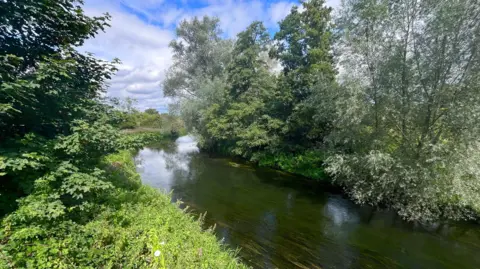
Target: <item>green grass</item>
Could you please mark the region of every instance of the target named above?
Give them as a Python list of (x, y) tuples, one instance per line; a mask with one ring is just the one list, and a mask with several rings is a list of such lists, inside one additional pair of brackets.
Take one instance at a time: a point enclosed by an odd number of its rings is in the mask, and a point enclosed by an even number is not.
[[(245, 268), (235, 257), (235, 253), (220, 244), (210, 230), (202, 231), (201, 226), (201, 219), (195, 220), (193, 216), (180, 210), (177, 205), (171, 203), (171, 198), (168, 194), (162, 193), (148, 186), (140, 186), (139, 188), (128, 191), (124, 191), (117, 197), (118, 201), (113, 203), (122, 205), (114, 212), (106, 212), (99, 220), (103, 221), (115, 219), (114, 224), (129, 223), (123, 227), (119, 225), (113, 225), (119, 230), (119, 234), (129, 235), (129, 242), (139, 245), (135, 249), (148, 249), (148, 252), (133, 256), (144, 257), (146, 261), (151, 257), (153, 268)], [(112, 167), (118, 167), (121, 163), (121, 168), (114, 168), (118, 171), (113, 175), (117, 183), (131, 182), (134, 184), (140, 180), (133, 163), (131, 153), (124, 151), (118, 154), (107, 156), (106, 163)], [(158, 258), (153, 255), (157, 249), (162, 253)]]
[[(201, 220), (196, 220), (193, 216), (179, 209), (177, 205), (171, 203), (170, 196), (147, 186), (142, 186), (132, 158), (132, 153), (127, 150), (106, 157), (102, 166), (108, 173), (108, 179), (115, 187), (114, 191), (102, 199), (96, 212), (88, 221), (76, 222), (69, 220), (58, 222), (48, 228), (37, 226), (25, 226), (8, 237), (9, 227), (5, 227), (0, 236), (0, 268), (183, 268), (246, 268), (236, 257), (235, 251), (228, 249), (217, 240), (211, 229), (204, 231), (201, 227)], [(155, 252), (160, 253), (156, 257)]]

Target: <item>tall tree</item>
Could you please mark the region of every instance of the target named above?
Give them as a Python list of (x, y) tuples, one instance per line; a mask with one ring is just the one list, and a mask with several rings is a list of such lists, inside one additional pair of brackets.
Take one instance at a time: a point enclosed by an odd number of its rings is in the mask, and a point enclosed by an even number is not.
[[(479, 39), (480, 27), (479, 15), (480, 7), (476, 1), (430, 1), (408, 0), (395, 1), (363, 0), (348, 0), (345, 4), (338, 22), (343, 38), (339, 46), (344, 55), (342, 62), (343, 72), (342, 77), (347, 93), (337, 108), (336, 130), (331, 137), (339, 144), (349, 141), (347, 151), (356, 153), (344, 155), (331, 163), (332, 171), (348, 185), (354, 198), (362, 202), (387, 203), (398, 209), (408, 219), (434, 219), (442, 215), (452, 218), (463, 218), (471, 216), (466, 208), (478, 208), (480, 198), (476, 193), (480, 188), (479, 165), (470, 166), (477, 155), (474, 149), (478, 148), (480, 119), (479, 109), (480, 69)], [(469, 204), (461, 210), (452, 209), (459, 204)], [(358, 171), (347, 176), (347, 171)]]
[(256, 82), (264, 76), (268, 76), (267, 72), (267, 63), (262, 61), (260, 58), (260, 53), (267, 51), (267, 46), (270, 41), (269, 35), (261, 22), (253, 22), (246, 30), (238, 34), (238, 38), (233, 49), (233, 59), (227, 69), (228, 81), (231, 85), (231, 94), (235, 97), (243, 93), (256, 86)]
[(176, 30), (177, 40), (173, 40), (170, 44), (173, 54), (174, 63), (167, 73), (166, 78), (163, 83), (163, 89), (165, 96), (177, 97), (185, 97), (192, 98), (197, 96), (197, 90), (200, 84), (205, 80), (212, 80), (222, 75), (229, 61), (231, 48), (231, 41), (220, 38), (222, 33), (219, 27), (219, 22), (218, 18), (211, 18), (206, 16), (201, 19), (196, 17), (190, 21), (182, 21)]
[(284, 133), (286, 141), (290, 144), (300, 144), (301, 140), (304, 146), (323, 142), (323, 138), (328, 131), (329, 122), (313, 120), (317, 105), (313, 103), (312, 97), (322, 95), (324, 91), (334, 90), (335, 71), (332, 50), (332, 41), (331, 8), (326, 7), (323, 0), (302, 1), (303, 12), (297, 6), (293, 7), (290, 14), (280, 23), (280, 30), (274, 35), (275, 45), (270, 54), (281, 61), (283, 68), (283, 74), (280, 78), (279, 87), (283, 89), (286, 101), (283, 118), (287, 123)]
[(331, 24), (331, 8), (325, 7), (325, 0), (312, 0), (310, 1), (302, 1), (303, 11), (299, 11), (297, 6), (293, 7), (290, 14), (286, 18), (280, 22), (280, 29), (275, 35), (274, 39), (277, 45), (271, 52), (271, 55), (279, 59), (281, 62), (286, 79), (291, 86), (296, 103), (304, 100), (311, 94), (311, 87), (314, 83), (320, 72), (325, 79), (334, 80), (336, 72), (333, 64), (333, 58), (331, 45), (332, 41)]
[(270, 145), (276, 137), (272, 132), (282, 126), (280, 122), (269, 115), (269, 104), (275, 97), (275, 88), (273, 76), (269, 72), (267, 64), (261, 54), (267, 52), (270, 39), (266, 29), (261, 22), (253, 22), (246, 30), (238, 34), (233, 51), (233, 58), (227, 69), (227, 84), (224, 101), (206, 109), (204, 119), (207, 123), (205, 136), (209, 137), (211, 143), (221, 144), (225, 148), (235, 154), (251, 158), (253, 153)]
[[(32, 195), (19, 202), (32, 210), (26, 210), (30, 217), (23, 216), (21, 221), (28, 221), (34, 215), (56, 218), (64, 214), (66, 207), (72, 208), (82, 203), (81, 197), (90, 197), (109, 187), (90, 165), (107, 153), (114, 151), (118, 134), (108, 123), (107, 117), (109, 108), (101, 102), (107, 87), (107, 81), (116, 70), (114, 63), (99, 60), (88, 54), (82, 54), (74, 49), (108, 25), (109, 16), (95, 17), (86, 16), (80, 6), (83, 2), (74, 0), (52, 1), (22, 0), (24, 1), (0, 1), (0, 130), (0, 214), (13, 209), (19, 196)], [(50, 178), (46, 184), (45, 177), (56, 169), (60, 170), (57, 181)], [(86, 192), (77, 197), (79, 188), (83, 188)], [(48, 213), (45, 208), (51, 209)]]

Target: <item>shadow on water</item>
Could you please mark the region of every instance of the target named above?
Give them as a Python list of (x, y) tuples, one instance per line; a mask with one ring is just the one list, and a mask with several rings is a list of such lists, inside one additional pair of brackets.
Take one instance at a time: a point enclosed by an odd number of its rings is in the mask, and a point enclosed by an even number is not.
[(426, 227), (404, 222), (390, 211), (377, 211), (369, 207), (355, 205), (337, 193), (307, 184), (295, 184), (303, 180), (294, 176), (271, 170), (256, 168), (227, 159), (209, 157), (200, 153), (192, 136), (180, 137), (176, 142), (151, 146), (140, 151), (136, 158), (137, 168), (145, 184), (173, 193), (173, 200), (180, 199), (197, 213), (208, 212), (206, 222), (208, 226), (216, 224), (216, 235), (228, 245), (241, 248), (240, 254), (244, 261), (255, 268), (480, 268), (480, 227), (467, 224), (439, 224)]

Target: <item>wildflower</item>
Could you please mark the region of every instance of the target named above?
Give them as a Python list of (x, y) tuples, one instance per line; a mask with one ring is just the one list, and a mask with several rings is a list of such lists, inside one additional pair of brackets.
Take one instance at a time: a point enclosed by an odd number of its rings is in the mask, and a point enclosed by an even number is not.
[(156, 250), (154, 254), (154, 256), (158, 257), (158, 255), (159, 257), (161, 253), (160, 250)]
[(163, 241), (159, 244), (161, 245), (165, 245), (165, 242)]

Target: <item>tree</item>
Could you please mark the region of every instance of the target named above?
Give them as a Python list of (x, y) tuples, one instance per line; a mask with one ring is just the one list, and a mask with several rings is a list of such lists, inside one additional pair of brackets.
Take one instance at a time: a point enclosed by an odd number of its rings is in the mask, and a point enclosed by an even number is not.
[(331, 8), (325, 7), (325, 1), (321, 0), (314, 0), (310, 1), (302, 1), (304, 12), (299, 12), (298, 7), (294, 6), (288, 16), (279, 23), (280, 29), (275, 35), (274, 39), (277, 45), (271, 52), (272, 56), (278, 58), (281, 62), (287, 82), (291, 86), (296, 103), (305, 100), (311, 93), (311, 87), (314, 83), (315, 77), (320, 72), (325, 79), (333, 80), (336, 74), (333, 64), (333, 56), (331, 52), (331, 46), (332, 38), (330, 16)]
[(22, 2), (14, 1), (4, 1), (0, 2), (0, 55), (4, 56), (13, 55), (19, 58), (20, 63), (17, 63), (8, 71), (16, 73), (25, 71), (30, 68), (37, 67), (38, 62), (46, 55), (53, 55), (62, 51), (63, 46), (81, 46), (86, 39), (91, 37), (104, 29), (108, 25), (109, 15), (107, 14), (101, 17), (90, 17), (86, 16), (80, 6), (82, 1), (62, 0), (31, 1), (27, 0)]
[(150, 108), (148, 110), (147, 108), (144, 112), (148, 114), (154, 115), (158, 115), (159, 113), (156, 109)]
[(270, 41), (269, 35), (261, 22), (253, 22), (246, 30), (238, 34), (238, 38), (233, 49), (233, 59), (227, 69), (228, 75), (228, 81), (231, 85), (231, 93), (234, 98), (256, 86), (257, 80), (269, 75), (266, 72), (268, 67), (266, 62), (261, 61), (259, 57), (261, 52), (266, 52)]
[(221, 32), (218, 19), (205, 16), (202, 20), (196, 17), (190, 21), (185, 20), (180, 23), (176, 30), (177, 40), (174, 40), (169, 44), (173, 51), (173, 56), (174, 62), (171, 68), (168, 70), (166, 78), (163, 83), (163, 89), (165, 96), (176, 97), (185, 97), (192, 98), (197, 96), (197, 92), (198, 86), (205, 80), (212, 80), (223, 74), (225, 68), (228, 64), (231, 45), (231, 41), (220, 39)]
[(229, 151), (237, 155), (250, 158), (256, 152), (272, 144), (277, 137), (273, 131), (278, 131), (282, 122), (269, 115), (270, 109), (269, 103), (276, 98), (274, 79), (268, 70), (268, 64), (262, 59), (261, 54), (267, 51), (270, 41), (267, 31), (261, 22), (253, 22), (246, 30), (238, 34), (233, 51), (233, 58), (227, 70), (227, 79), (228, 85), (223, 102), (205, 109), (204, 117), (207, 123), (206, 136), (220, 144)]
[(77, 5), (78, 1), (27, 1), (20, 3), (13, 1), (0, 1), (0, 127), (2, 131), (0, 139), (27, 133), (32, 131), (52, 137), (59, 133), (69, 133), (72, 121), (81, 117), (94, 116), (88, 112), (94, 110), (97, 100), (105, 89), (105, 82), (115, 70), (114, 66), (108, 63), (97, 60), (90, 55), (83, 55), (75, 51), (74, 47), (82, 44), (85, 39), (94, 35), (105, 27), (109, 18), (108, 14), (102, 17), (87, 17)]
[[(91, 155), (81, 153), (88, 157), (78, 162), (85, 163), (95, 160), (98, 152), (108, 153), (112, 150), (116, 135), (105, 119), (107, 107), (100, 101), (106, 89), (106, 82), (116, 70), (115, 64), (99, 60), (90, 55), (77, 52), (75, 48), (108, 25), (109, 16), (95, 17), (87, 17), (79, 6), (81, 2), (71, 0), (57, 1), (44, 1), (27, 0), (23, 1), (0, 1), (0, 104), (0, 190), (0, 200), (2, 210), (11, 210), (18, 197), (34, 192), (36, 187), (50, 190), (50, 186), (35, 183), (45, 175), (60, 167), (63, 161), (70, 163), (68, 169), (90, 175), (83, 180), (71, 177), (60, 177), (65, 184), (75, 181), (80, 185), (97, 183), (102, 186), (97, 174), (90, 167), (83, 170), (72, 167), (74, 162), (68, 155), (82, 148), (92, 149)], [(53, 208), (62, 203), (59, 199), (70, 199), (72, 195), (54, 196), (48, 198)], [(83, 140), (81, 132), (89, 132)], [(68, 148), (61, 146), (69, 144)], [(44, 209), (43, 204), (38, 209)]]
[(342, 65), (345, 71), (342, 75), (346, 93), (337, 105), (336, 127), (331, 137), (337, 146), (352, 154), (340, 154), (330, 160), (330, 172), (351, 190), (350, 194), (359, 202), (388, 204), (395, 208), (406, 218), (413, 220), (431, 220), (442, 216), (449, 218), (469, 218), (474, 216), (470, 210), (478, 211), (480, 197), (476, 193), (480, 188), (479, 167), (475, 165), (465, 168), (477, 156), (474, 149), (478, 148), (480, 115), (478, 109), (480, 81), (478, 72), (480, 65), (479, 44), (480, 23), (478, 19), (479, 5), (474, 1), (416, 1), (412, 0), (392, 1), (350, 0), (345, 2), (338, 23), (342, 38), (339, 48), (344, 55)]
[[(332, 43), (331, 20), (330, 16), (331, 8), (326, 8), (324, 0), (314, 0), (310, 1), (302, 1), (303, 10), (301, 13), (295, 5), (288, 16), (280, 22), (280, 30), (276, 33), (274, 38), (276, 46), (269, 53), (280, 61), (283, 67), (283, 74), (280, 78), (279, 83), (284, 92), (286, 106), (284, 110), (283, 118), (287, 123), (284, 131), (285, 135), (285, 141), (290, 144), (298, 144), (302, 140), (305, 146), (309, 146), (323, 142), (323, 138), (328, 132), (329, 123), (324, 121), (315, 121), (313, 117), (316, 110), (316, 105), (312, 98), (318, 101), (324, 91), (335, 91), (335, 79), (336, 71), (334, 66), (331, 43)], [(322, 85), (321, 90), (318, 85)]]

